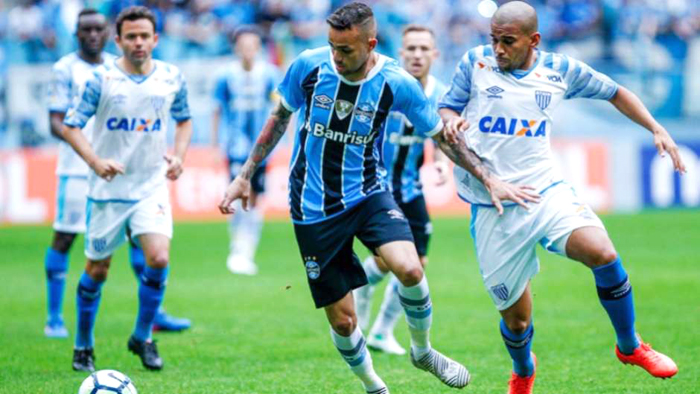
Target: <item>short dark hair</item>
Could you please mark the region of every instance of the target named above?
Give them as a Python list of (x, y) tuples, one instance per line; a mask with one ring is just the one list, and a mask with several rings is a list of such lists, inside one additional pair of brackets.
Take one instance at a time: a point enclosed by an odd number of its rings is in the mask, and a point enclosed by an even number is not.
[(417, 24), (409, 24), (403, 29), (402, 36), (404, 36), (409, 33), (414, 32), (428, 32), (434, 38), (435, 38), (435, 34), (433, 30), (430, 28), (426, 26)]
[(358, 2), (352, 2), (338, 9), (329, 16), (326, 21), (331, 27), (337, 30), (347, 30), (352, 28), (352, 26), (363, 25), (375, 17), (372, 10), (368, 5)]
[(85, 16), (97, 14), (99, 14), (99, 13), (96, 9), (92, 8), (85, 8), (81, 10), (78, 15), (78, 21), (81, 17)]
[(121, 34), (121, 29), (122, 25), (125, 20), (131, 21), (135, 21), (141, 19), (145, 19), (149, 20), (152, 24), (155, 32), (156, 26), (156, 20), (155, 16), (149, 8), (142, 6), (131, 6), (121, 11), (118, 15), (116, 21), (116, 25), (117, 35), (120, 36)]
[(232, 42), (236, 43), (241, 36), (247, 34), (252, 34), (258, 36), (258, 38), (262, 39), (262, 34), (259, 28), (254, 25), (244, 25), (234, 30), (230, 37)]

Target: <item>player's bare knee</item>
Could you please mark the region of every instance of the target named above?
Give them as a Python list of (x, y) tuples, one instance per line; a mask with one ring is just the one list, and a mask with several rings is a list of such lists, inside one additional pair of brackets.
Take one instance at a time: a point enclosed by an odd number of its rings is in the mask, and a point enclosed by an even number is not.
[(528, 318), (524, 316), (514, 316), (510, 318), (505, 320), (506, 325), (511, 332), (518, 335), (523, 333), (529, 328), (530, 322)]
[(409, 287), (417, 285), (423, 279), (424, 273), (423, 269), (421, 265), (418, 265), (407, 269), (400, 273), (400, 277), (398, 274), (397, 276), (400, 282), (405, 286)]
[(163, 269), (167, 267), (169, 262), (169, 254), (167, 250), (163, 250), (155, 253), (148, 259), (148, 265), (153, 268)]
[(331, 322), (332, 327), (334, 331), (338, 334), (342, 336), (348, 337), (353, 333), (356, 327), (356, 320), (350, 315), (344, 314), (336, 318)]
[(616, 250), (611, 246), (607, 246), (599, 249), (590, 257), (589, 262), (589, 266), (596, 267), (605, 265), (610, 263), (616, 260), (618, 256)]
[(106, 281), (108, 275), (110, 264), (109, 260), (103, 260), (99, 261), (89, 261), (86, 267), (86, 271), (90, 277), (94, 280), (98, 282), (102, 282)]

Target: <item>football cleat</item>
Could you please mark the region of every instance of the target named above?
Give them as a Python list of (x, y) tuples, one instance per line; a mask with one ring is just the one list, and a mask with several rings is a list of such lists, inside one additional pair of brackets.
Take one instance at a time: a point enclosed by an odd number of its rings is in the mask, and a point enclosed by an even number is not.
[(367, 394), (390, 394), (390, 393), (387, 387), (382, 387), (382, 388), (375, 390), (369, 390), (368, 389)]
[(367, 285), (358, 288), (353, 291), (353, 295), (355, 300), (355, 305), (357, 320), (361, 330), (365, 331), (369, 328), (371, 309), (371, 300), (375, 289), (374, 285), (367, 284)]
[(227, 259), (227, 267), (229, 271), (235, 274), (248, 275), (256, 275), (258, 272), (258, 268), (256, 264), (242, 255), (238, 254), (230, 254)]
[(412, 364), (417, 368), (431, 373), (439, 379), (445, 384), (450, 387), (457, 388), (462, 388), (468, 385), (471, 378), (469, 372), (464, 366), (433, 349), (417, 360), (414, 355), (413, 350), (411, 348), (410, 356)]
[(678, 372), (678, 368), (674, 361), (669, 357), (652, 349), (649, 344), (642, 342), (640, 337), (640, 344), (630, 356), (622, 353), (616, 345), (615, 352), (619, 360), (624, 364), (638, 365), (654, 377), (663, 378), (663, 379), (672, 377)]
[(190, 328), (191, 326), (191, 321), (186, 318), (180, 318), (169, 315), (163, 311), (159, 311), (156, 315), (154, 322), (153, 329), (155, 331), (180, 332)]
[(163, 362), (158, 353), (155, 341), (151, 340), (147, 341), (141, 341), (132, 336), (128, 340), (128, 349), (133, 353), (139, 356), (144, 367), (150, 370), (160, 370), (163, 366)]
[[(523, 377), (519, 375), (512, 371), (512, 374), (508, 384), (509, 387), (508, 394), (530, 394), (533, 392), (533, 388), (535, 379), (535, 371), (531, 376)], [(534, 353), (531, 354), (536, 368), (537, 361)]]
[(370, 335), (367, 341), (367, 346), (371, 349), (383, 352), (390, 354), (399, 355), (406, 355), (406, 350), (398, 343), (393, 334), (390, 333), (386, 334), (375, 333)]
[(44, 333), (46, 337), (51, 338), (66, 338), (70, 335), (62, 320), (57, 322), (47, 322), (44, 328)]
[(83, 349), (74, 349), (73, 359), (72, 364), (73, 371), (94, 372), (95, 370), (94, 362), (95, 358), (93, 348), (87, 348)]

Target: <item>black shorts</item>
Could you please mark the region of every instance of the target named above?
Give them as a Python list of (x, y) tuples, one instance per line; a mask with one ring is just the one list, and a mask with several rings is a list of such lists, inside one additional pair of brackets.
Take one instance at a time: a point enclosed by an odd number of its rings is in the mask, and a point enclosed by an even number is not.
[(409, 223), (418, 255), (422, 257), (427, 256), (429, 243), (432, 232), (432, 224), (427, 209), (426, 203), (423, 195), (421, 195), (407, 203), (400, 203), (398, 204), (400, 208), (404, 213), (409, 222)]
[(308, 281), (316, 307), (321, 308), (337, 302), (352, 290), (367, 284), (367, 278), (359, 259), (353, 250), (353, 241), (356, 236), (368, 249), (373, 250), (392, 241), (413, 241), (409, 224), (389, 192), (382, 192), (373, 195), (339, 215), (318, 223), (308, 224), (294, 224), (295, 234), (306, 270)]
[[(265, 190), (265, 178), (266, 166), (263, 164), (257, 168), (253, 175), (251, 179), (251, 187), (253, 192), (257, 194), (262, 194)], [(238, 160), (233, 160), (229, 158), (230, 179), (233, 180), (238, 174), (244, 163)]]

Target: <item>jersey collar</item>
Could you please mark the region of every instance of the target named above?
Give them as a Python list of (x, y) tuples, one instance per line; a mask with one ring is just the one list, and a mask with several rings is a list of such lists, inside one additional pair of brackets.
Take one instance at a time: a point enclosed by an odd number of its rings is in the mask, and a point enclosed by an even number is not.
[(522, 70), (518, 69), (511, 72), (511, 75), (517, 79), (521, 79), (525, 77), (531, 73), (540, 63), (542, 58), (541, 53), (539, 49), (535, 48), (535, 53), (537, 57), (537, 58), (531, 67), (527, 70)]

